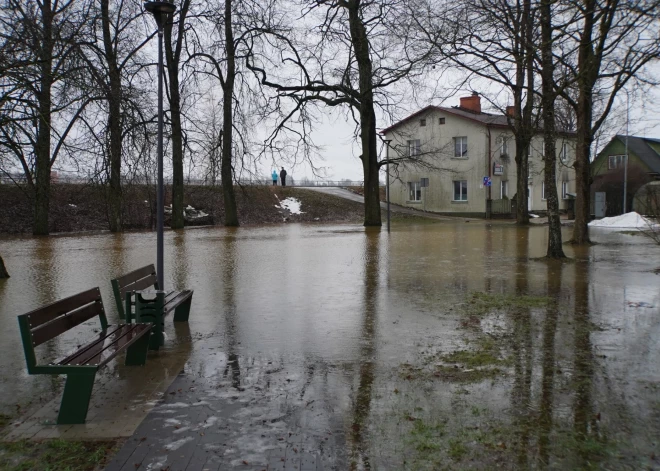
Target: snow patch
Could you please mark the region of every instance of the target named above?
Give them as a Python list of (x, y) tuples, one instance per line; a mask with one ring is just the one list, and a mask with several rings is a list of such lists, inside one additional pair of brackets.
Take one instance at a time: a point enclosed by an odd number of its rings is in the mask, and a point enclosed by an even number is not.
[(219, 420), (219, 417), (215, 416), (208, 416), (206, 420), (204, 424), (203, 423), (203, 428), (207, 428), (211, 427), (216, 424)]
[(187, 443), (195, 439), (193, 438), (195, 437), (186, 437), (179, 440), (170, 443), (165, 445), (164, 448), (170, 451), (174, 451), (178, 449)]
[(598, 220), (591, 221), (588, 225), (592, 227), (619, 228), (635, 228), (640, 229), (647, 228), (654, 226), (653, 222), (637, 213), (635, 211), (618, 216), (608, 217)]
[(292, 197), (288, 197), (280, 202), (281, 207), (288, 210), (292, 214), (302, 214), (301, 207), (301, 202), (297, 199)]

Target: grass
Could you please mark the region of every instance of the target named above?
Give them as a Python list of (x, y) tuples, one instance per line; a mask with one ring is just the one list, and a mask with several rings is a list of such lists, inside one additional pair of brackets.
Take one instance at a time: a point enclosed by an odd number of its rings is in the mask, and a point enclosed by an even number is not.
[(531, 296), (523, 295), (519, 296), (506, 294), (496, 294), (488, 293), (474, 292), (469, 295), (465, 309), (470, 314), (486, 314), (498, 310), (516, 310), (520, 309), (545, 307), (551, 302), (551, 298), (544, 296)]
[(116, 442), (92, 442), (70, 441), (57, 439), (55, 440), (37, 442), (25, 441), (0, 443), (0, 468), (4, 471), (30, 471), (34, 470), (47, 471), (92, 471), (101, 468), (115, 450)]

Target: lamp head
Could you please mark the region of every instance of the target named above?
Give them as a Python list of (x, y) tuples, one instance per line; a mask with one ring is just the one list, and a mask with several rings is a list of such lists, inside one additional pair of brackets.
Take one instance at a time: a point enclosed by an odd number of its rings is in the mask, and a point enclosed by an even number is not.
[(172, 3), (164, 1), (152, 1), (148, 2), (145, 2), (144, 5), (145, 10), (153, 14), (157, 24), (159, 30), (162, 30), (164, 26), (167, 19), (167, 16), (172, 14), (176, 10), (176, 6)]

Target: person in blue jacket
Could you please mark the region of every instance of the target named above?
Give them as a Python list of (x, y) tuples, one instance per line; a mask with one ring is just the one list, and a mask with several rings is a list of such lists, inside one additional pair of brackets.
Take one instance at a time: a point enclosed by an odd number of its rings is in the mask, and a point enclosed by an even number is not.
[(273, 186), (277, 186), (278, 175), (276, 170), (273, 170), (272, 175)]

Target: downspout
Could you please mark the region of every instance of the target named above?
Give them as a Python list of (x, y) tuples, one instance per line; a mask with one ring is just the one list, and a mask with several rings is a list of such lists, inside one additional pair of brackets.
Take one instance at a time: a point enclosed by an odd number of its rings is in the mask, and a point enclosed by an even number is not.
[(487, 171), (491, 184), (488, 188), (487, 192), (486, 209), (486, 219), (491, 219), (492, 209), (492, 173), (491, 135), (491, 130), (490, 125), (487, 124), (488, 146), (487, 145), (488, 159), (488, 167)]

